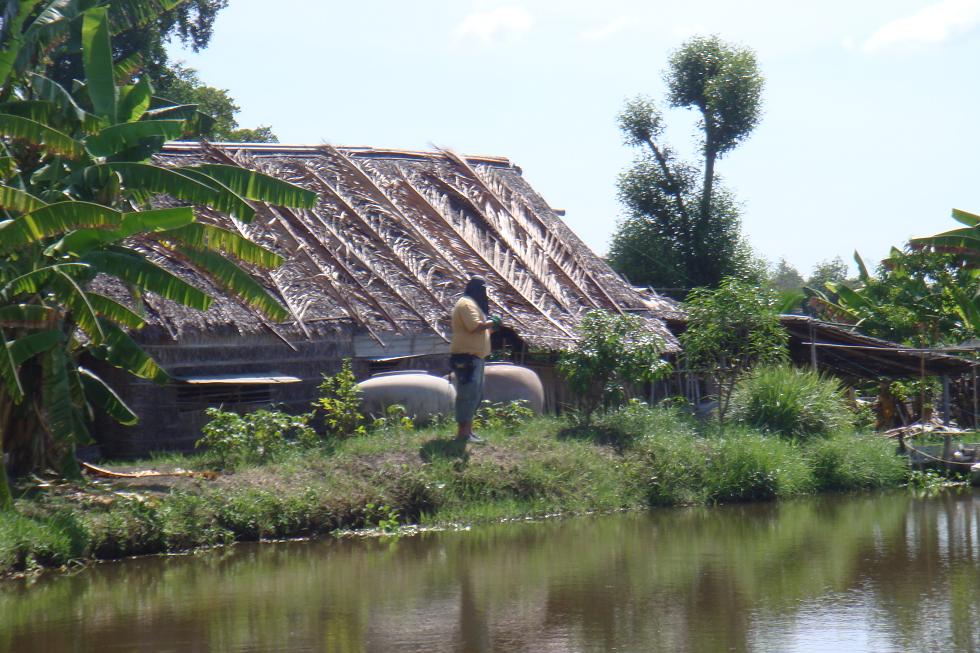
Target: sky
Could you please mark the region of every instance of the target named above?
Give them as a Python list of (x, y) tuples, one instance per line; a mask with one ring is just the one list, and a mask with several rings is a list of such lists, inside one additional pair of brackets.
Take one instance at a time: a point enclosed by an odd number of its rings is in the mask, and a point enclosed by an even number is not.
[(340, 2), (233, 0), (218, 16), (210, 47), (198, 53), (173, 46), (171, 56), (198, 70), (205, 84), (226, 89), (242, 109), (237, 118), (242, 126), (270, 125), (282, 143), (350, 145), (425, 150), (443, 146), (464, 154), (507, 156), (552, 207), (566, 209), (565, 222), (594, 250), (603, 255), (622, 213), (615, 182), (637, 153), (624, 144), (616, 119), (627, 100), (641, 94), (653, 98), (665, 112), (669, 145), (691, 161), (697, 161), (697, 115), (666, 106), (663, 75), (669, 55), (693, 35), (713, 35), (755, 51), (765, 83), (762, 120), (749, 139), (718, 162), (716, 171), (742, 204), (742, 229), (756, 254), (773, 262), (784, 258), (806, 275), (815, 264), (839, 256), (849, 263), (857, 250), (870, 267), (910, 237), (932, 234), (959, 226), (949, 217), (952, 207), (980, 213), (980, 83), (980, 0), (825, 0), (816, 4), (778, 0), (688, 0), (679, 4), (633, 0), (440, 0)]

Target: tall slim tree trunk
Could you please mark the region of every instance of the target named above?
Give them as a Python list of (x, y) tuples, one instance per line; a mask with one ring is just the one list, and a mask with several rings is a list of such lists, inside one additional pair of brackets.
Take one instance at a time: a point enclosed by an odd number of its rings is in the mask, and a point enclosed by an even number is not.
[(705, 228), (709, 221), (711, 213), (711, 208), (715, 162), (717, 154), (711, 149), (707, 149), (705, 156), (705, 165), (703, 187), (700, 210), (700, 227)]
[[(711, 147), (707, 144), (705, 154), (705, 163), (702, 195), (697, 217), (693, 231), (695, 244), (694, 251), (704, 253), (704, 247), (711, 225), (712, 198), (715, 161), (717, 155)], [(705, 261), (698, 258), (688, 263), (694, 267), (688, 271), (691, 278), (699, 280), (697, 285), (709, 285), (714, 286), (720, 279), (712, 277), (716, 274), (711, 274), (706, 279), (704, 272)], [(717, 272), (717, 268), (712, 264), (713, 272)]]

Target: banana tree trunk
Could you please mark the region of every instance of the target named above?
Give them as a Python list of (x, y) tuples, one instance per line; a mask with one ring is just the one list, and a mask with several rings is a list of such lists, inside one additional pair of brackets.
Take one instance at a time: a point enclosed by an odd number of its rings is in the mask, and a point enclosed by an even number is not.
[(6, 470), (3, 442), (5, 431), (6, 433), (7, 417), (10, 412), (10, 407), (8, 402), (5, 397), (0, 396), (0, 512), (9, 511), (13, 510), (13, 499)]

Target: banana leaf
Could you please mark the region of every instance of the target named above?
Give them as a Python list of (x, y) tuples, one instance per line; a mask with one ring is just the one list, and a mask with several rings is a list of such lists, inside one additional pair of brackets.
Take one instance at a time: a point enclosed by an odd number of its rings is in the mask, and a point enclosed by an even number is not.
[(216, 251), (231, 255), (244, 262), (268, 269), (276, 268), (282, 264), (283, 260), (281, 256), (251, 241), (237, 233), (207, 223), (195, 222), (189, 225), (157, 234), (157, 238), (178, 242), (196, 249)]
[(184, 132), (186, 122), (179, 120), (147, 120), (136, 122), (125, 122), (105, 128), (97, 134), (87, 137), (85, 143), (86, 147), (93, 156), (100, 157), (107, 157), (117, 153), (124, 149), (136, 146), (142, 141), (149, 138), (160, 138), (168, 140), (180, 137)]
[(94, 203), (75, 201), (66, 201), (46, 205), (0, 226), (0, 253), (7, 253), (29, 244), (40, 242), (49, 237), (79, 228), (88, 227), (116, 228), (121, 225), (122, 213), (113, 209)]
[(316, 206), (317, 194), (291, 183), (251, 170), (235, 166), (215, 164), (204, 164), (190, 168), (202, 172), (209, 177), (218, 181), (238, 195), (248, 199), (267, 202), (274, 205), (310, 209)]
[(131, 250), (110, 246), (108, 249), (89, 252), (80, 258), (82, 262), (90, 264), (95, 270), (115, 277), (144, 291), (154, 292), (162, 297), (199, 310), (207, 310), (213, 301), (209, 295)]
[(69, 276), (61, 271), (57, 271), (51, 278), (49, 285), (57, 294), (58, 299), (71, 310), (71, 315), (74, 321), (90, 339), (95, 344), (100, 344), (106, 336), (102, 330), (100, 321), (84, 290)]
[(91, 305), (99, 315), (111, 320), (115, 323), (133, 329), (141, 329), (145, 324), (145, 319), (140, 315), (125, 306), (106, 296), (88, 291), (87, 296)]
[(11, 351), (11, 343), (8, 343), (4, 330), (0, 326), (0, 380), (2, 380), (7, 392), (15, 402), (20, 402), (24, 395), (24, 390), (19, 378), (18, 368)]
[(162, 385), (169, 381), (170, 377), (138, 344), (117, 326), (108, 321), (103, 321), (103, 329), (106, 333), (106, 340), (104, 346), (91, 348), (90, 352), (97, 358), (137, 376)]
[(39, 354), (61, 345), (62, 341), (62, 333), (55, 328), (23, 335), (9, 344), (10, 353), (16, 366), (20, 366), (28, 360)]
[(106, 119), (112, 124), (117, 123), (117, 90), (115, 84), (109, 26), (107, 16), (108, 7), (96, 7), (87, 10), (83, 16), (81, 36), (82, 40), (82, 60), (85, 73), (87, 91), (95, 114)]
[(164, 231), (188, 225), (194, 222), (195, 216), (191, 207), (176, 207), (172, 208), (123, 213), (119, 229), (80, 229), (69, 233), (49, 248), (49, 253), (62, 252), (69, 252), (80, 255), (100, 246), (121, 241), (126, 238), (137, 234)]
[(83, 156), (85, 152), (83, 144), (64, 133), (33, 120), (10, 114), (0, 113), (0, 135), (26, 140), (52, 153), (62, 155), (71, 159), (77, 159)]
[(150, 107), (152, 95), (152, 87), (148, 78), (144, 76), (134, 85), (121, 87), (119, 100), (118, 115), (120, 123), (134, 122), (140, 119)]
[(118, 395), (113, 389), (91, 370), (80, 366), (78, 371), (87, 401), (88, 401), (118, 422), (125, 425), (135, 425), (138, 421), (138, 417), (132, 410)]
[(23, 213), (33, 211), (45, 206), (45, 202), (22, 190), (4, 185), (0, 185), (0, 208), (10, 211)]
[(0, 307), (0, 326), (8, 328), (19, 328), (38, 329), (49, 325), (57, 316), (57, 311), (51, 307), (37, 304), (21, 304), (11, 304)]
[(226, 291), (237, 296), (243, 301), (277, 322), (285, 321), (290, 314), (267, 290), (248, 273), (220, 254), (186, 247), (178, 247), (175, 251), (205, 273)]

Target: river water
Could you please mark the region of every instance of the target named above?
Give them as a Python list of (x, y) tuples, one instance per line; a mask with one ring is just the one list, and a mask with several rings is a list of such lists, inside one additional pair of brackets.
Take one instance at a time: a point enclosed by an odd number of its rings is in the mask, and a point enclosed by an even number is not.
[(980, 492), (921, 499), (901, 492), (710, 508), (657, 510), (643, 513), (497, 525), (461, 532), (441, 532), (397, 539), (341, 540), (244, 545), (184, 556), (155, 557), (96, 565), (71, 575), (47, 575), (32, 583), (0, 583), (0, 652), (219, 651), (459, 651), (625, 651), (650, 652), (717, 651), (830, 652), (980, 651)]

